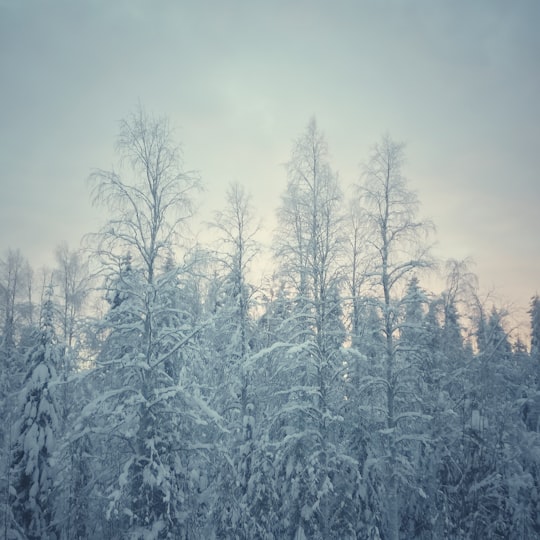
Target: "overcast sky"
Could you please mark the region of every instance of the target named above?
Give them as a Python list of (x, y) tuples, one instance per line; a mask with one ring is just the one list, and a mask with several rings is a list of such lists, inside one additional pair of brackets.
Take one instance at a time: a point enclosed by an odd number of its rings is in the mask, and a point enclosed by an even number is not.
[(131, 113), (139, 100), (149, 112), (169, 116), (183, 145), (186, 167), (200, 171), (205, 187), (204, 210), (220, 209), (228, 183), (238, 180), (252, 192), (255, 207), (269, 225), (287, 181), (282, 164), (288, 160), (292, 144), (314, 114), (328, 141), (333, 165), (345, 186), (357, 181), (371, 146), (385, 133), (407, 144), (405, 173), (422, 202), (422, 214), (436, 222), (439, 256), (459, 258), (473, 256), (483, 290), (495, 288), (501, 298), (525, 309), (540, 283), (540, 1), (475, 0), (237, 1), (0, 1), (0, 254), (9, 247), (18, 248), (36, 265), (48, 260), (61, 240), (76, 248), (82, 235), (99, 227), (99, 214), (91, 207), (86, 179), (93, 167), (108, 168), (115, 162), (114, 145), (120, 119)]

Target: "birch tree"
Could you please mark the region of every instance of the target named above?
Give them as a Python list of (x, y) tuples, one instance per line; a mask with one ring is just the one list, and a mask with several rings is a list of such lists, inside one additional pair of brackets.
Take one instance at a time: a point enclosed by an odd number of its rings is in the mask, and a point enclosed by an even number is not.
[(228, 537), (232, 535), (249, 536), (255, 527), (255, 521), (251, 513), (252, 499), (249, 492), (253, 481), (256, 403), (253, 384), (253, 370), (250, 364), (251, 348), (254, 326), (251, 316), (254, 288), (248, 282), (247, 272), (259, 249), (254, 237), (259, 229), (255, 221), (250, 198), (242, 186), (231, 183), (226, 194), (226, 205), (223, 211), (216, 212), (210, 226), (216, 234), (217, 245), (215, 255), (220, 272), (220, 305), (216, 308), (213, 340), (216, 368), (219, 379), (215, 382), (220, 386), (221, 409), (229, 427), (230, 434), (222, 439), (223, 459), (219, 474), (223, 497), (217, 498), (216, 525), (220, 536)]
[(400, 493), (406, 493), (406, 475), (399, 465), (403, 460), (412, 418), (420, 416), (416, 407), (409, 408), (407, 404), (416, 399), (406, 383), (414, 366), (406, 365), (406, 358), (400, 350), (399, 335), (402, 328), (403, 301), (406, 284), (415, 272), (430, 265), (429, 246), (426, 239), (432, 224), (418, 218), (419, 203), (416, 195), (408, 186), (402, 171), (404, 160), (404, 147), (385, 135), (374, 147), (370, 157), (363, 170), (363, 182), (359, 187), (359, 197), (366, 225), (365, 245), (371, 257), (371, 265), (367, 270), (371, 292), (370, 302), (378, 311), (383, 342), (377, 360), (381, 367), (380, 376), (366, 381), (369, 386), (375, 386), (382, 390), (384, 419), (384, 424), (378, 432), (382, 442), (382, 456), (373, 456), (372, 465), (378, 467), (384, 481), (386, 506), (383, 525), (385, 537), (394, 540), (399, 539), (400, 523)]
[(188, 537), (192, 508), (188, 507), (190, 483), (188, 468), (198, 454), (193, 445), (200, 430), (194, 426), (208, 424), (211, 413), (191, 386), (190, 366), (186, 364), (171, 369), (171, 361), (189, 357), (181, 355), (198, 330), (184, 326), (171, 328), (167, 322), (176, 318), (167, 316), (176, 309), (167, 298), (181, 269), (167, 267), (166, 262), (173, 252), (192, 212), (193, 195), (199, 184), (196, 175), (184, 171), (179, 147), (175, 143), (167, 120), (150, 117), (140, 108), (121, 124), (117, 147), (121, 158), (121, 172), (98, 170), (92, 175), (95, 202), (109, 207), (113, 215), (99, 235), (98, 252), (102, 257), (106, 269), (115, 269), (129, 253), (132, 270), (116, 273), (122, 286), (112, 305), (111, 316), (104, 321), (106, 333), (110, 335), (108, 354), (98, 357), (95, 375), (107, 389), (85, 407), (85, 416), (99, 418), (100, 429), (118, 449), (115, 457), (118, 467), (115, 483), (109, 486), (110, 502), (108, 517), (118, 525), (117, 535), (149, 538)]
[[(305, 538), (326, 538), (338, 523), (344, 536), (350, 535), (355, 526), (333, 507), (335, 499), (332, 494), (339, 484), (343, 488), (346, 457), (341, 452), (335, 436), (339, 422), (338, 409), (343, 399), (340, 375), (342, 368), (340, 347), (344, 340), (340, 297), (341, 279), (341, 256), (343, 252), (342, 221), (342, 194), (337, 177), (330, 167), (326, 141), (313, 118), (304, 133), (294, 142), (291, 159), (287, 165), (288, 181), (278, 214), (279, 225), (276, 240), (276, 256), (282, 277), (288, 289), (294, 308), (282, 334), (283, 348), (273, 356), (273, 374), (274, 402), (269, 413), (269, 438), (273, 445), (275, 474), (281, 502), (279, 513), (283, 527), (278, 533), (284, 537)], [(349, 505), (351, 501), (347, 498), (343, 505)]]

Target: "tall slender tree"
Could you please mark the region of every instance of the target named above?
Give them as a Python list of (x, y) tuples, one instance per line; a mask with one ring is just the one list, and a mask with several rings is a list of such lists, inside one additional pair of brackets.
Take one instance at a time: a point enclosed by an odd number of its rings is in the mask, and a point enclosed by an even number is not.
[(12, 429), (15, 418), (18, 413), (16, 396), (26, 372), (24, 349), (26, 345), (25, 337), (29, 338), (33, 331), (32, 275), (32, 271), (28, 263), (19, 251), (10, 249), (0, 259), (0, 373), (0, 415), (3, 419), (0, 428), (0, 516), (5, 534), (9, 518), (9, 488), (11, 481), (10, 458), (12, 454)]
[(404, 160), (404, 146), (393, 141), (388, 135), (376, 144), (363, 172), (364, 180), (359, 187), (360, 200), (367, 226), (365, 242), (372, 258), (372, 264), (368, 271), (373, 294), (370, 300), (379, 313), (383, 342), (377, 358), (383, 368), (380, 378), (371, 379), (372, 383), (384, 391), (384, 429), (379, 431), (382, 444), (381, 453), (374, 462), (378, 464), (385, 488), (384, 534), (388, 539), (397, 540), (400, 534), (400, 493), (407, 493), (407, 486), (403, 482), (405, 470), (399, 470), (407, 454), (406, 449), (412, 436), (409, 432), (414, 418), (420, 418), (417, 408), (409, 406), (411, 394), (407, 384), (412, 366), (407, 363), (407, 358), (400, 349), (399, 334), (404, 328), (401, 314), (404, 298), (404, 286), (413, 273), (430, 265), (429, 246), (426, 240), (431, 227), (430, 223), (417, 217), (419, 203), (416, 195), (408, 186), (402, 172)]
[(533, 361), (540, 367), (540, 297), (536, 294), (531, 300), (531, 306), (529, 311), (531, 323), (531, 335), (530, 354)]
[(254, 328), (250, 313), (253, 305), (253, 287), (249, 285), (247, 274), (250, 264), (259, 250), (255, 238), (259, 226), (255, 225), (250, 197), (239, 184), (231, 184), (227, 191), (225, 209), (215, 214), (211, 227), (217, 234), (216, 258), (222, 270), (220, 304), (216, 311), (214, 340), (216, 356), (220, 357), (219, 381), (225, 401), (219, 405), (228, 421), (230, 436), (223, 440), (224, 459), (220, 472), (220, 485), (228, 491), (228, 496), (218, 498), (217, 519), (219, 534), (228, 537), (235, 534), (246, 538), (254, 528), (255, 519), (251, 511), (253, 498), (249, 496), (254, 472), (255, 400), (253, 381), (253, 371), (250, 360), (252, 349), (251, 345)]
[(42, 309), (41, 326), (35, 337), (35, 345), (27, 352), (27, 361), (28, 369), (21, 396), (21, 412), (17, 427), (17, 437), (12, 461), (13, 481), (12, 500), (11, 504), (14, 519), (13, 532), (24, 532), (25, 537), (31, 539), (56, 538), (57, 527), (54, 521), (55, 478), (52, 460), (55, 451), (58, 432), (58, 420), (53, 387), (56, 381), (56, 367), (62, 354), (56, 338), (53, 320), (52, 288), (49, 288)]
[[(275, 471), (281, 504), (278, 512), (283, 527), (279, 534), (286, 537), (303, 538), (327, 538), (331, 529), (344, 515), (334, 508), (333, 491), (340, 482), (346, 482), (340, 476), (343, 456), (335, 438), (340, 420), (338, 413), (343, 397), (340, 374), (343, 367), (340, 348), (345, 337), (340, 318), (341, 300), (338, 293), (342, 278), (341, 257), (343, 252), (342, 219), (342, 194), (337, 177), (330, 167), (326, 140), (313, 119), (309, 123), (303, 135), (295, 142), (288, 168), (288, 182), (279, 211), (276, 256), (294, 306), (281, 339), (289, 345), (274, 358), (274, 378), (275, 398), (269, 414), (269, 440), (273, 450)], [(350, 535), (355, 526), (343, 518), (338, 524), (344, 536)]]

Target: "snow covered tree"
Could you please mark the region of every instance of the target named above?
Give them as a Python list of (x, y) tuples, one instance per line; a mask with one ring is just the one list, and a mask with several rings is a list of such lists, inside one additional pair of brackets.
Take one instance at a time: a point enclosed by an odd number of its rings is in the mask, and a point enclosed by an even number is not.
[(408, 282), (405, 294), (402, 300), (402, 308), (403, 312), (399, 337), (399, 343), (400, 349), (409, 359), (411, 363), (421, 363), (419, 356), (426, 352), (426, 333), (425, 322), (428, 300), (426, 294), (421, 288), (417, 276), (413, 276)]
[(53, 455), (56, 446), (58, 422), (53, 386), (56, 381), (56, 368), (61, 356), (54, 329), (53, 320), (52, 290), (49, 289), (42, 310), (41, 326), (35, 337), (36, 344), (27, 352), (27, 362), (28, 368), (21, 395), (20, 417), (17, 423), (15, 447), (12, 462), (13, 483), (11, 489), (11, 504), (13, 515), (12, 529), (15, 535), (22, 534), (29, 539), (56, 538), (57, 530), (54, 521), (54, 503), (55, 497), (54, 484)]
[(250, 510), (252, 500), (249, 491), (253, 469), (253, 460), (255, 429), (255, 400), (250, 359), (252, 338), (254, 327), (250, 314), (253, 291), (247, 280), (247, 272), (250, 264), (259, 250), (254, 238), (259, 228), (253, 223), (253, 212), (249, 196), (239, 184), (232, 184), (227, 191), (225, 210), (216, 213), (210, 226), (216, 231), (216, 260), (221, 275), (219, 279), (220, 300), (215, 312), (213, 329), (213, 361), (220, 376), (217, 383), (221, 388), (219, 394), (222, 400), (218, 408), (228, 421), (230, 436), (222, 438), (223, 460), (219, 473), (222, 496), (217, 497), (216, 520), (218, 536), (229, 537), (234, 536), (247, 537), (254, 528), (253, 517)]
[(61, 311), (61, 336), (68, 350), (71, 350), (75, 345), (77, 334), (77, 319), (81, 314), (85, 300), (89, 293), (89, 287), (90, 283), (88, 266), (80, 251), (74, 250), (70, 250), (66, 244), (62, 244), (56, 250), (55, 254), (57, 266), (53, 272), (53, 276), (60, 292), (59, 307)]
[(55, 393), (60, 423), (59, 428), (59, 438), (58, 461), (61, 465), (57, 471), (57, 482), (60, 487), (57, 496), (57, 512), (63, 516), (60, 527), (60, 537), (65, 538), (83, 538), (87, 536), (86, 527), (88, 519), (83, 518), (88, 508), (87, 485), (91, 476), (84, 454), (89, 453), (88, 438), (83, 437), (74, 441), (69, 437), (73, 421), (78, 415), (84, 402), (80, 393), (84, 386), (77, 387), (73, 382), (81, 365), (81, 355), (84, 345), (84, 334), (82, 311), (90, 290), (89, 268), (80, 251), (70, 250), (66, 244), (62, 244), (55, 250), (56, 267), (53, 271), (52, 276), (56, 291), (56, 323), (57, 333), (62, 343), (62, 350), (56, 370), (60, 381)]
[(276, 256), (292, 308), (270, 356), (273, 399), (268, 410), (268, 447), (272, 452), (279, 505), (277, 509), (281, 527), (275, 532), (278, 536), (294, 538), (325, 538), (332, 534), (350, 535), (355, 525), (342, 518), (344, 514), (337, 511), (334, 492), (339, 484), (345, 494), (353, 492), (344, 488), (346, 482), (356, 482), (355, 471), (345, 479), (345, 464), (350, 462), (336, 442), (340, 421), (338, 412), (344, 398), (341, 374), (343, 367), (341, 348), (344, 338), (340, 289), (342, 277), (341, 258), (343, 253), (342, 216), (342, 193), (336, 176), (329, 165), (327, 144), (315, 121), (311, 120), (302, 136), (295, 142), (288, 166), (288, 182), (278, 214), (278, 230), (276, 238)]
[(346, 264), (347, 269), (345, 276), (346, 289), (350, 298), (351, 305), (349, 318), (350, 320), (350, 332), (352, 345), (356, 348), (360, 345), (360, 337), (363, 333), (364, 313), (366, 307), (362, 297), (363, 293), (362, 288), (366, 281), (367, 272), (366, 270), (368, 262), (366, 246), (364, 245), (365, 237), (363, 214), (357, 199), (354, 199), (350, 204), (348, 219), (346, 250)]
[[(444, 488), (451, 511), (451, 534), (455, 536), (501, 538), (511, 537), (514, 519), (520, 523), (519, 528), (529, 527), (523, 514), (523, 491), (518, 487), (527, 485), (524, 463), (515, 445), (517, 440), (524, 440), (519, 420), (521, 410), (517, 403), (523, 391), (524, 379), (512, 356), (512, 352), (507, 333), (504, 329), (504, 312), (493, 307), (488, 314), (484, 303), (473, 293), (474, 300), (472, 318), (476, 324), (475, 333), (477, 340), (475, 355), (471, 352), (461, 372), (462, 397), (453, 410), (459, 411), (461, 431), (452, 448), (453, 465), (448, 468), (450, 474), (446, 476), (449, 486)], [(515, 492), (517, 499), (510, 497), (510, 492)]]
[(17, 413), (15, 396), (20, 387), (26, 371), (23, 337), (30, 334), (34, 306), (32, 302), (32, 271), (28, 263), (18, 250), (9, 249), (0, 260), (0, 371), (2, 375), (0, 379), (0, 416), (3, 420), (0, 426), (0, 519), (6, 524), (9, 503), (8, 488), (10, 481), (10, 458), (12, 451), (13, 440), (11, 436), (13, 423)]
[(531, 306), (529, 312), (531, 319), (531, 337), (530, 354), (533, 361), (540, 365), (540, 297), (536, 294), (531, 300)]
[[(7, 394), (12, 390), (19, 387), (21, 377), (25, 368), (22, 364), (20, 341), (26, 329), (32, 327), (34, 306), (32, 300), (32, 270), (28, 263), (18, 250), (8, 250), (0, 262), (0, 368), (4, 374), (0, 382), (0, 404), (3, 415), (7, 418), (13, 411), (9, 409)], [(0, 429), (0, 444), (4, 437), (3, 425)]]
[[(121, 123), (118, 149), (125, 167), (121, 172), (97, 170), (92, 176), (95, 188), (95, 201), (109, 206), (115, 214), (99, 235), (99, 249), (106, 269), (116, 262), (116, 281), (120, 286), (113, 297), (110, 312), (103, 324), (107, 340), (92, 375), (103, 385), (99, 394), (85, 407), (84, 418), (95, 419), (95, 432), (105, 436), (105, 445), (116, 449), (111, 464), (116, 468), (112, 482), (107, 488), (111, 501), (108, 516), (115, 525), (115, 536), (149, 538), (190, 537), (190, 520), (195, 511), (190, 505), (190, 470), (197, 455), (196, 445), (212, 415), (194, 387), (187, 355), (182, 354), (200, 329), (181, 325), (170, 328), (169, 323), (178, 312), (167, 291), (173, 290), (180, 269), (171, 270), (166, 264), (192, 212), (192, 194), (198, 183), (196, 176), (183, 171), (180, 151), (173, 141), (167, 120), (151, 118), (140, 107), (131, 117)], [(120, 264), (128, 252), (132, 259), (128, 264)], [(180, 366), (170, 364), (181, 358), (184, 363)]]
[(382, 455), (374, 457), (385, 488), (386, 509), (383, 514), (383, 526), (385, 538), (398, 540), (400, 532), (400, 499), (411, 488), (407, 486), (408, 466), (402, 466), (410, 460), (408, 448), (413, 437), (415, 420), (421, 417), (415, 404), (411, 405), (411, 390), (408, 386), (412, 367), (400, 350), (399, 335), (404, 328), (401, 314), (404, 304), (404, 286), (413, 273), (431, 264), (426, 239), (431, 227), (430, 223), (417, 218), (419, 204), (415, 193), (410, 190), (402, 173), (404, 154), (403, 146), (386, 136), (374, 148), (370, 158), (364, 169), (364, 182), (359, 188), (360, 202), (366, 224), (366, 243), (373, 263), (367, 270), (370, 280), (372, 305), (376, 306), (380, 318), (383, 343), (377, 358), (382, 368), (381, 376), (370, 380), (370, 386), (374, 385), (384, 392), (384, 427), (378, 431), (382, 446)]
[(0, 345), (0, 352), (4, 357), (9, 356), (14, 349), (21, 332), (23, 324), (30, 325), (32, 321), (34, 306), (32, 300), (32, 269), (19, 250), (8, 250), (5, 255), (0, 261), (0, 321), (2, 325)]

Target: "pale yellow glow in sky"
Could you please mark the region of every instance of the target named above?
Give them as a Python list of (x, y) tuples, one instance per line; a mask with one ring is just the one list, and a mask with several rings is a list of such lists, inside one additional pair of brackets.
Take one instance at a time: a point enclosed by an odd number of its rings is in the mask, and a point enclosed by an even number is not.
[(408, 143), (405, 172), (422, 203), (422, 213), (438, 225), (438, 254), (442, 257), (474, 257), (482, 288), (498, 290), (500, 297), (518, 306), (523, 318), (530, 297), (540, 289), (540, 246), (537, 211), (540, 201), (540, 70), (538, 66), (540, 3), (534, 0), (513, 3), (496, 0), (437, 2), (431, 0), (353, 1), (247, 1), (190, 3), (169, 1), (20, 2), (0, 1), (0, 55), (2, 120), (0, 127), (1, 196), (0, 201), (0, 251), (17, 246), (35, 265), (52, 259), (54, 248), (64, 239), (75, 248), (84, 233), (97, 229), (101, 217), (91, 206), (85, 180), (93, 167), (109, 168), (114, 162), (114, 143), (119, 121), (141, 101), (150, 112), (169, 116), (184, 146), (186, 167), (200, 170), (206, 189), (201, 207), (203, 217), (223, 205), (225, 189), (231, 180), (243, 183), (252, 194), (255, 207), (269, 229), (287, 179), (282, 164), (288, 160), (292, 142), (314, 114), (328, 141), (333, 163), (345, 188), (359, 179), (360, 164), (383, 132)]

